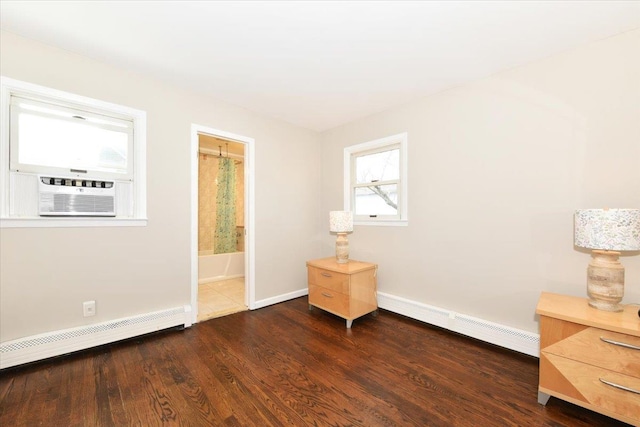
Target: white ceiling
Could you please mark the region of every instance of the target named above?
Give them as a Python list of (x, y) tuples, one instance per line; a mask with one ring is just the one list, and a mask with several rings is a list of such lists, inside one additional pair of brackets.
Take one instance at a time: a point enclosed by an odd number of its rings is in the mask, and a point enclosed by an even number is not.
[(190, 1), (0, 1), (1, 29), (145, 74), (313, 130), (322, 131), (421, 97), (586, 43), (640, 27), (640, 1), (428, 1), (423, 2), (379, 1), (252, 2)]

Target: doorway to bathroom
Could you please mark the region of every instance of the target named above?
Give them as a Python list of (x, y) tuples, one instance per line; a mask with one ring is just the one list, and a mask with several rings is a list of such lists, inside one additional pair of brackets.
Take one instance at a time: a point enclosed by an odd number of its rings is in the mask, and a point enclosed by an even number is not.
[(192, 289), (191, 304), (193, 323), (253, 308), (254, 302), (253, 279), (252, 235), (253, 225), (253, 139), (192, 124), (192, 151), (194, 155), (192, 163), (192, 228), (191, 251)]

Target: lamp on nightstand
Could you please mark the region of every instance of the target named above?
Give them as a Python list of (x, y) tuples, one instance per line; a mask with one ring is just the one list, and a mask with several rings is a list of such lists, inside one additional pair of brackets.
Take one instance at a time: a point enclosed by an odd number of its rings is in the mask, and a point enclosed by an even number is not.
[(584, 248), (592, 249), (592, 257), (587, 270), (587, 291), (589, 298), (589, 305), (600, 310), (616, 312), (624, 310), (620, 304), (624, 294), (624, 267), (618, 260), (621, 251), (640, 251), (640, 209), (586, 209), (575, 211), (575, 246)]
[(337, 232), (336, 249), (336, 261), (341, 264), (348, 263), (349, 259), (349, 247), (347, 237), (346, 238), (347, 233), (353, 231), (353, 217), (352, 212), (346, 211), (330, 211), (330, 232)]

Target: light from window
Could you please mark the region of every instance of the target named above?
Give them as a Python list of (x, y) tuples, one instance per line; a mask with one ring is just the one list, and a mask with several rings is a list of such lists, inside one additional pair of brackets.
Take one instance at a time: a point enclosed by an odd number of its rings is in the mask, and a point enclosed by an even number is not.
[(376, 153), (354, 156), (356, 180), (354, 187), (355, 202), (354, 206), (355, 215), (390, 215), (397, 216), (398, 210), (399, 155), (399, 148)]
[(406, 222), (406, 133), (345, 148), (345, 210), (353, 210), (356, 224), (403, 225), (397, 222)]
[(88, 112), (56, 106), (49, 107), (42, 103), (17, 97), (12, 97), (11, 104), (13, 154), (12, 159), (12, 170), (39, 172), (45, 171), (50, 172), (52, 167), (67, 173), (74, 171), (94, 172), (120, 175), (122, 177), (131, 174), (129, 156), (132, 139), (133, 122), (106, 117), (101, 118)]

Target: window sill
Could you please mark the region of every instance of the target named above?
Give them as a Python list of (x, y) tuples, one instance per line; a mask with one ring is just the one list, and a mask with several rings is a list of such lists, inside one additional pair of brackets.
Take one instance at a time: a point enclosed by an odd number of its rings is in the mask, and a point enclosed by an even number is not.
[(354, 220), (354, 225), (377, 226), (408, 226), (408, 220)]
[(147, 218), (128, 218), (124, 219), (112, 218), (70, 218), (66, 217), (62, 218), (23, 217), (19, 218), (6, 218), (0, 218), (0, 228), (55, 228), (78, 227), (119, 227), (142, 226), (147, 226)]

